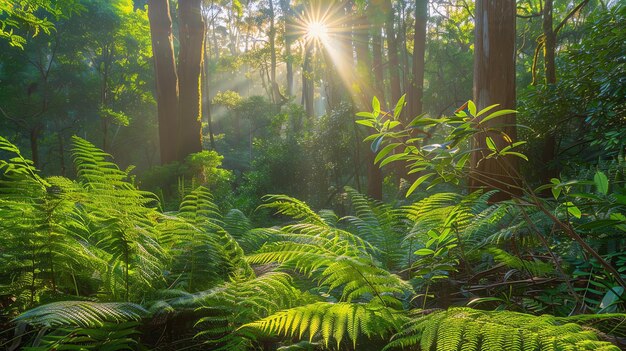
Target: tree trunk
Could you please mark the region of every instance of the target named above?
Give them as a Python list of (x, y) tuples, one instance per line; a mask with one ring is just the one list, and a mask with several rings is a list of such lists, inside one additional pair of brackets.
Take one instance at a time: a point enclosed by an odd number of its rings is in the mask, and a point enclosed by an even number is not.
[(313, 74), (311, 65), (312, 57), (312, 52), (313, 44), (310, 42), (305, 44), (305, 51), (303, 64), (302, 77), (303, 85), (302, 97), (305, 109), (307, 116), (312, 117), (315, 115), (314, 106), (314, 82), (312, 78), (312, 74)]
[(280, 0), (280, 5), (283, 12), (285, 33), (284, 34), (286, 72), (287, 88), (286, 92), (287, 96), (293, 96), (293, 60), (291, 50), (291, 46), (293, 39), (291, 19), (291, 13), (290, 0)]
[(269, 0), (270, 20), (270, 26), (268, 36), (270, 51), (270, 83), (272, 103), (273, 102), (276, 104), (281, 101), (281, 96), (278, 85), (276, 81), (276, 71), (277, 61), (275, 43), (276, 31), (274, 17), (275, 19), (275, 14), (273, 0)]
[(390, 0), (385, 0), (385, 9), (387, 17), (385, 24), (385, 32), (387, 39), (388, 54), (389, 62), (388, 66), (389, 68), (391, 91), (391, 101), (390, 105), (394, 105), (398, 101), (401, 96), (401, 91), (399, 71), (398, 46), (394, 28), (394, 10)]
[(404, 115), (406, 123), (422, 113), (423, 109), (423, 90), (425, 63), (426, 29), (428, 5), (428, 0), (415, 0), (415, 11), (414, 42), (411, 81), (409, 86), (407, 99), (408, 103), (408, 113)]
[(203, 58), (204, 24), (201, 12), (201, 0), (187, 0), (179, 2), (179, 36), (180, 46), (178, 67), (179, 79), (179, 104), (180, 118), (178, 159), (182, 161), (187, 155), (202, 151), (201, 108), (201, 91), (200, 80)]
[[(355, 77), (352, 86), (359, 88), (352, 94), (355, 98), (355, 103), (358, 111), (364, 111), (370, 109), (372, 78), (372, 60), (370, 56), (369, 45), (369, 35), (368, 20), (365, 16), (357, 15), (353, 24), (352, 36), (356, 55), (356, 66)], [(378, 165), (374, 164), (375, 154), (368, 148), (366, 157), (367, 159), (367, 195), (377, 200), (382, 200), (382, 182), (383, 178), (381, 169)]]
[(31, 159), (33, 162), (33, 166), (38, 169), (40, 168), (39, 155), (39, 145), (38, 140), (41, 133), (41, 127), (39, 126), (35, 126), (30, 130), (29, 135), (31, 151)]
[[(544, 53), (544, 57), (545, 79), (546, 85), (551, 85), (556, 84), (557, 77), (556, 76), (555, 56), (556, 44), (556, 35), (553, 29), (553, 0), (545, 0), (543, 15)], [(542, 161), (543, 168), (541, 177), (542, 182), (549, 183), (552, 178), (558, 177), (559, 172), (558, 168), (553, 163), (557, 153), (557, 142), (554, 128), (550, 129), (545, 137), (542, 155)]]
[(384, 75), (383, 70), (383, 47), (381, 31), (380, 27), (375, 26), (373, 31), (372, 38), (372, 43), (373, 49), (372, 56), (373, 60), (374, 86), (374, 90), (376, 95), (383, 105), (386, 105), (385, 102)]
[[(474, 100), (478, 110), (494, 104), (500, 104), (499, 109), (515, 109), (515, 34), (516, 5), (515, 0), (476, 0), (475, 31), (474, 92)], [(470, 187), (475, 188), (481, 187), (502, 190), (491, 200), (498, 201), (510, 198), (510, 194), (518, 193), (515, 187), (519, 182), (517, 175), (517, 159), (509, 157), (485, 158), (489, 153), (485, 140), (487, 136), (492, 138), (500, 150), (507, 144), (501, 133), (492, 132), (487, 135), (481, 133), (474, 138), (472, 147), (474, 151), (471, 158)], [(511, 140), (516, 140), (515, 115), (509, 115), (489, 121), (485, 128), (495, 128), (507, 134)]]
[(150, 26), (155, 73), (157, 109), (159, 132), (159, 145), (162, 165), (177, 160), (179, 110), (178, 109), (178, 81), (174, 56), (172, 32), (172, 21), (170, 15), (168, 0), (150, 0), (148, 4), (148, 14)]

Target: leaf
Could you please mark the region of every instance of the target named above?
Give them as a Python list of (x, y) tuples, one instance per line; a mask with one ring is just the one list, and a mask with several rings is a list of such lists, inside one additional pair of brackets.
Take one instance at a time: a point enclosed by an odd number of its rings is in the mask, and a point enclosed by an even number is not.
[(603, 298), (599, 306), (601, 310), (597, 313), (611, 313), (616, 312), (617, 308), (616, 304), (620, 301), (620, 297), (624, 292), (624, 287), (614, 287), (608, 291)]
[(580, 219), (582, 214), (579, 208), (576, 206), (571, 202), (567, 202), (563, 204), (567, 207), (567, 211), (573, 216), (579, 219)]
[(393, 150), (398, 146), (402, 145), (399, 143), (393, 143), (384, 147), (378, 154), (375, 158), (374, 163), (375, 164), (379, 162), (381, 160)]
[(372, 142), (371, 146), (371, 150), (376, 153), (379, 149), (384, 137), (384, 135), (380, 135)]
[(374, 121), (370, 120), (357, 120), (356, 123), (362, 125), (369, 127), (374, 127)]
[(491, 114), (479, 121), (479, 124), (483, 124), (490, 120), (504, 115), (513, 114), (517, 113), (517, 111), (508, 109), (504, 109), (504, 110), (497, 111)]
[(397, 119), (401, 112), (403, 108), (405, 101), (406, 94), (399, 99), (395, 106), (394, 111), (394, 118), (396, 118)]
[(362, 117), (370, 119), (376, 118), (375, 117), (371, 112), (367, 112), (363, 111), (365, 112), (360, 112), (356, 113), (356, 116)]
[(468, 109), (470, 113), (472, 116), (476, 116), (477, 109), (475, 103), (473, 101), (469, 100), (468, 103)]
[(406, 196), (407, 197), (414, 192), (417, 187), (425, 181), (434, 175), (435, 175), (435, 173), (431, 173), (422, 176), (415, 181), (408, 190)]
[(515, 152), (506, 152), (505, 155), (511, 155), (516, 156), (525, 160), (528, 161), (528, 157), (525, 155), (521, 153)]
[(372, 99), (372, 103), (373, 113), (374, 116), (378, 116), (379, 115), (381, 110), (380, 107), (380, 102), (376, 96), (375, 95)]
[(479, 111), (476, 115), (476, 117), (478, 117), (484, 114), (494, 108), (500, 105), (498, 104), (493, 104), (493, 105), (486, 107)]
[(497, 148), (495, 143), (493, 139), (492, 138), (488, 136), (487, 138), (486, 136), (486, 144), (488, 148), (492, 151), (497, 152)]
[(419, 256), (423, 256), (432, 255), (436, 252), (434, 250), (426, 248), (424, 248), (417, 250), (414, 254)]
[(602, 194), (607, 195), (608, 191), (609, 184), (607, 176), (602, 172), (598, 170), (594, 176), (594, 182), (598, 191)]

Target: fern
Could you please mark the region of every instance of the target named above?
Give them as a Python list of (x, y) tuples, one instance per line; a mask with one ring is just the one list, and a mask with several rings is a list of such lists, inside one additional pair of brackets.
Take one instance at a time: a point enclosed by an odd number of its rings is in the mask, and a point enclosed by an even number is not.
[(139, 322), (125, 322), (123, 323), (106, 323), (96, 328), (58, 328), (40, 338), (40, 340), (36, 338), (33, 343), (38, 346), (26, 346), (21, 349), (25, 351), (44, 351), (67, 350), (104, 350), (111, 351), (136, 349), (139, 344), (137, 340), (140, 333), (137, 329)]
[(241, 328), (249, 328), (257, 330), (269, 335), (277, 335), (306, 340), (310, 342), (321, 339), (327, 348), (331, 342), (335, 343), (338, 349), (344, 339), (350, 340), (354, 348), (362, 337), (369, 338), (377, 337), (382, 338), (397, 329), (403, 320), (402, 315), (393, 310), (365, 304), (335, 303), (319, 302), (298, 307), (276, 313), (266, 318), (245, 325)]
[(130, 303), (99, 303), (83, 301), (63, 301), (46, 304), (32, 309), (23, 313), (14, 319), (14, 322), (21, 323), (25, 323), (37, 327), (43, 327), (74, 326), (87, 328), (92, 327), (99, 327), (103, 326), (105, 322), (113, 322), (118, 323), (128, 321), (136, 321), (147, 315), (147, 311), (142, 307), (136, 304)]
[(347, 221), (356, 228), (356, 233), (375, 247), (380, 250), (376, 253), (377, 258), (382, 262), (384, 268), (392, 271), (396, 271), (400, 270), (402, 262), (406, 262), (405, 258), (407, 251), (403, 240), (406, 229), (400, 214), (388, 205), (371, 200), (350, 187), (346, 187), (345, 189), (350, 199), (355, 216), (348, 216), (341, 219)]
[(214, 346), (216, 350), (232, 350), (247, 349), (254, 340), (254, 336), (244, 330), (237, 330), (242, 325), (260, 319), (280, 310), (312, 301), (312, 297), (303, 293), (294, 287), (290, 276), (284, 273), (274, 272), (249, 280), (236, 278), (209, 291), (192, 296), (172, 301), (172, 306), (199, 306), (197, 311), (205, 316), (199, 319), (195, 326), (203, 329), (195, 336)]
[(538, 317), (520, 313), (504, 311), (498, 312), (491, 312), (462, 308), (452, 308), (446, 311), (438, 311), (428, 314), (417, 312), (415, 317), (403, 327), (402, 331), (392, 337), (391, 341), (384, 350), (413, 348), (417, 344), (421, 350), (437, 349), (443, 351), (454, 351), (458, 350), (469, 351), (512, 350), (536, 351), (545, 350), (619, 350), (616, 346), (604, 341), (599, 341), (597, 335), (593, 331), (584, 329), (580, 325), (571, 323), (566, 319), (561, 319), (547, 315)]

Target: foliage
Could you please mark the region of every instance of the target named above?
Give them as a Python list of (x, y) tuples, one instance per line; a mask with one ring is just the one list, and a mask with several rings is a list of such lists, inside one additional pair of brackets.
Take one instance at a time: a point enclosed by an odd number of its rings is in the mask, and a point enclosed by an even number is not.
[(567, 322), (567, 318), (560, 319), (550, 316), (537, 317), (513, 312), (490, 312), (461, 308), (455, 308), (444, 311), (436, 311), (429, 314), (423, 314), (418, 311), (412, 321), (406, 324), (401, 332), (395, 335), (385, 349), (402, 349), (419, 345), (419, 349), (456, 350), (552, 350), (619, 350), (617, 347), (608, 342), (598, 340), (596, 335), (593, 331), (584, 329), (579, 325)]

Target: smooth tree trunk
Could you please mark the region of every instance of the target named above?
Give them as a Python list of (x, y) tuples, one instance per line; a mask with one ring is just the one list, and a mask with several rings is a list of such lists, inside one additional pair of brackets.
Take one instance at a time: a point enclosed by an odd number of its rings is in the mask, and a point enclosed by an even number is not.
[(372, 68), (374, 76), (374, 91), (380, 102), (384, 105), (386, 100), (385, 97), (384, 81), (383, 58), (383, 45), (381, 32), (381, 28), (375, 25), (372, 36), (372, 54), (373, 64)]
[(287, 82), (286, 87), (286, 92), (287, 96), (293, 96), (293, 59), (291, 51), (291, 47), (293, 40), (293, 30), (291, 22), (291, 9), (290, 0), (280, 0), (281, 9), (283, 13), (285, 33), (284, 34), (285, 55), (286, 73), (286, 78)]
[(180, 46), (178, 67), (179, 87), (179, 104), (180, 118), (178, 160), (184, 160), (187, 155), (202, 151), (201, 103), (201, 72), (203, 64), (204, 23), (201, 11), (202, 0), (186, 0), (179, 2), (179, 36)]
[[(355, 15), (353, 25), (352, 38), (356, 56), (356, 62), (352, 89), (357, 89), (352, 94), (355, 100), (356, 107), (358, 111), (364, 111), (369, 110), (371, 98), (373, 80), (372, 79), (372, 58), (370, 54), (369, 45), (370, 28), (368, 28), (369, 21), (365, 15)], [(367, 195), (372, 198), (378, 200), (382, 200), (382, 183), (383, 179), (382, 172), (379, 166), (374, 163), (375, 153), (368, 149), (366, 157), (367, 159)], [(358, 179), (358, 164), (355, 168), (356, 179)], [(357, 153), (356, 158), (360, 158)]]
[(274, 5), (273, 0), (269, 0), (270, 20), (270, 24), (268, 36), (270, 51), (270, 85), (272, 102), (276, 104), (280, 102), (282, 98), (280, 92), (278, 84), (276, 80), (277, 59), (275, 43), (276, 34)]
[(415, 20), (413, 42), (414, 42), (412, 67), (411, 74), (411, 80), (408, 88), (407, 97), (408, 113), (404, 115), (405, 118), (404, 123), (408, 122), (423, 112), (423, 92), (425, 65), (426, 31), (428, 4), (428, 0), (415, 0)]
[(150, 23), (153, 57), (155, 70), (157, 110), (159, 131), (159, 145), (162, 165), (177, 160), (178, 132), (179, 113), (178, 108), (178, 80), (174, 55), (172, 31), (172, 20), (171, 20), (168, 0), (148, 0), (148, 15)]
[[(545, 83), (548, 85), (556, 84), (557, 79), (556, 74), (555, 58), (556, 54), (556, 35), (553, 28), (553, 0), (545, 0), (543, 12), (543, 23), (542, 23), (544, 38), (544, 57)], [(541, 177), (544, 183), (549, 183), (552, 178), (558, 177), (559, 170), (553, 164), (557, 151), (557, 141), (554, 128), (548, 132), (545, 138), (542, 153), (543, 169)]]
[[(474, 95), (474, 100), (478, 110), (494, 104), (500, 104), (499, 109), (515, 109), (515, 37), (516, 5), (515, 0), (476, 0), (475, 29)], [(486, 137), (492, 137), (499, 150), (508, 144), (502, 134), (497, 132), (491, 132), (487, 134), (479, 134), (474, 138), (472, 147), (474, 151), (471, 158), (470, 187), (475, 188), (497, 189), (501, 191), (492, 198), (493, 202), (503, 200), (518, 192), (517, 187), (519, 183), (517, 168), (517, 158), (507, 157), (485, 158), (490, 152), (486, 144)], [(512, 141), (516, 139), (515, 114), (490, 120), (485, 127), (494, 128), (505, 133)]]
[(312, 66), (312, 57), (313, 43), (309, 42), (305, 44), (305, 50), (303, 63), (302, 76), (302, 98), (305, 109), (306, 114), (310, 117), (314, 117), (315, 113), (314, 108), (314, 82), (312, 78), (313, 73)]
[(398, 45), (394, 27), (395, 21), (394, 9), (390, 0), (386, 0), (384, 4), (385, 5), (384, 9), (386, 13), (385, 32), (387, 42), (388, 56), (389, 62), (388, 62), (390, 82), (390, 89), (391, 93), (390, 98), (392, 107), (398, 101), (401, 96), (401, 90), (399, 70)]

